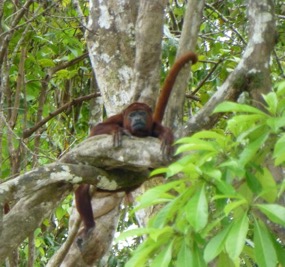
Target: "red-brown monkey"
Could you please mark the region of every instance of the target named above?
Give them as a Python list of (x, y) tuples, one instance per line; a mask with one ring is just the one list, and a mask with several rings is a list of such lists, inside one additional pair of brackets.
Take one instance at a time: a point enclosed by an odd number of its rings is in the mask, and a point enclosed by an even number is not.
[[(159, 138), (162, 143), (161, 145), (164, 156), (169, 156), (172, 151), (172, 144), (174, 139), (172, 131), (168, 128), (161, 125), (167, 103), (176, 78), (179, 72), (184, 65), (191, 60), (194, 65), (198, 59), (196, 54), (192, 52), (188, 52), (177, 60), (172, 67), (165, 81), (160, 93), (160, 96), (156, 105), (154, 113), (152, 110), (147, 104), (135, 102), (130, 105), (120, 113), (109, 118), (95, 126), (91, 129), (90, 136), (105, 134), (113, 134), (113, 142), (114, 146), (120, 146), (123, 133), (124, 134), (139, 137), (144, 137), (151, 136)], [(80, 185), (78, 189), (75, 192), (76, 207), (84, 223), (84, 230), (86, 235), (91, 228), (92, 229), (95, 225), (91, 203), (91, 197), (89, 193), (89, 185)]]

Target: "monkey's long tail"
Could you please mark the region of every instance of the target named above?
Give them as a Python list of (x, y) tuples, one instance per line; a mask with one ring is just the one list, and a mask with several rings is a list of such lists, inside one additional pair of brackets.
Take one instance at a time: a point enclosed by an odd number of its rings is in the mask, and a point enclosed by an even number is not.
[(198, 61), (198, 57), (195, 53), (190, 51), (185, 54), (179, 58), (178, 58), (174, 64), (171, 68), (165, 80), (162, 88), (160, 92), (159, 98), (156, 105), (153, 117), (155, 122), (162, 122), (162, 121), (168, 101), (177, 76), (180, 71), (185, 64), (191, 60), (192, 64), (194, 64)]

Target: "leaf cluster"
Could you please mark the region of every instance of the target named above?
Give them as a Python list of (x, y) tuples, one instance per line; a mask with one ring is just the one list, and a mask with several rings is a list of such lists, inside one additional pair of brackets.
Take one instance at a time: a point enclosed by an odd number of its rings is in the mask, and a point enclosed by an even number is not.
[[(146, 192), (139, 200), (139, 209), (159, 204), (163, 206), (160, 210), (149, 222), (146, 228), (131, 230), (122, 234), (121, 238), (146, 235), (145, 241), (137, 248), (132, 257), (125, 266), (206, 266), (215, 260), (217, 266), (250, 266), (273, 267), (278, 263), (285, 267), (284, 246), (284, 237), (276, 235), (273, 231), (272, 225), (285, 228), (285, 208), (281, 205), (280, 201), (285, 189), (285, 182), (275, 177), (272, 170), (284, 167), (285, 159), (284, 133), (285, 119), (285, 82), (279, 85), (275, 91), (263, 96), (265, 104), (264, 112), (249, 105), (227, 102), (220, 104), (213, 112), (221, 112), (234, 115), (228, 119), (225, 132), (217, 131), (201, 131), (190, 137), (183, 138), (177, 141), (178, 146), (177, 153), (182, 157), (166, 168), (155, 170), (152, 175), (166, 173), (169, 181)], [(271, 162), (273, 167), (268, 167)]]

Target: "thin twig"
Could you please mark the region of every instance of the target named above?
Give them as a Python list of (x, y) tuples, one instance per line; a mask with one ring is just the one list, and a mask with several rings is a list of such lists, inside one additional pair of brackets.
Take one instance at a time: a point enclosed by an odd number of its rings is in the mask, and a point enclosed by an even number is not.
[(35, 125), (32, 127), (23, 131), (23, 137), (24, 139), (29, 137), (36, 131), (50, 120), (67, 109), (71, 107), (84, 101), (87, 101), (95, 97), (97, 97), (101, 95), (97, 93), (93, 93), (91, 94), (74, 99), (62, 106), (58, 109), (55, 111), (51, 113), (46, 117), (40, 121)]
[(202, 81), (198, 84), (196, 88), (191, 94), (192, 98), (200, 89), (213, 73), (221, 62), (223, 61), (223, 58), (222, 58), (217, 62), (216, 62), (214, 66)]

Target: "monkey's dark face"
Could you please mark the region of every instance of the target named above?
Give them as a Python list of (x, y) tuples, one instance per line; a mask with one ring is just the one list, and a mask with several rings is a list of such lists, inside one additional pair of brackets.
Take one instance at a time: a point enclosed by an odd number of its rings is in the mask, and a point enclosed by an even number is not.
[(151, 129), (150, 124), (150, 119), (152, 118), (148, 111), (141, 109), (137, 110), (134, 110), (126, 114), (125, 120), (127, 121), (126, 125), (128, 130), (132, 135), (140, 137), (149, 136), (150, 134)]
[(140, 137), (152, 136), (153, 126), (152, 109), (147, 105), (143, 103), (135, 102), (134, 103), (128, 106), (123, 112), (123, 128), (128, 131), (131, 135), (139, 137)]
[(131, 129), (134, 131), (138, 131), (146, 129), (147, 123), (147, 112), (143, 110), (139, 110), (131, 112), (128, 115), (128, 119), (130, 123)]

